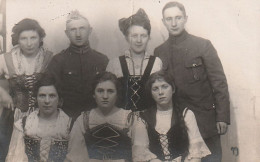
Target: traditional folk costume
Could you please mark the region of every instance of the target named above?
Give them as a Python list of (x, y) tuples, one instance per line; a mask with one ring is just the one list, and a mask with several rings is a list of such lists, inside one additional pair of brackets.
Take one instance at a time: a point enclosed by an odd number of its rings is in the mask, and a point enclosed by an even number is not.
[(68, 148), (69, 135), (72, 127), (73, 123), (72, 119), (67, 116), (61, 109), (58, 109), (59, 112), (57, 120), (54, 121), (48, 124), (44, 123), (44, 125), (39, 122), (39, 111), (37, 110), (33, 112), (28, 116), (26, 116), (14, 123), (14, 129), (11, 140), (8, 154), (6, 160), (6, 162), (40, 162), (63, 162), (66, 156)]
[(29, 63), (26, 58), (22, 53), (18, 44), (8, 53), (3, 54), (5, 55), (0, 55), (0, 75), (9, 80), (9, 85), (10, 93), (13, 98), (14, 104), (18, 111), (15, 116), (16, 120), (24, 116), (18, 114), (24, 113), (28, 111), (33, 111), (34, 109), (36, 98), (35, 89), (35, 85), (41, 77), (52, 57), (52, 53), (48, 51), (41, 47), (40, 47), (39, 51), (33, 61)]
[[(145, 53), (143, 58), (141, 62), (141, 67), (136, 67), (131, 54), (130, 50), (127, 50), (124, 55), (114, 59), (110, 61), (108, 65), (106, 70), (115, 74), (120, 79), (123, 86), (123, 97), (122, 102), (120, 106), (127, 110), (138, 111), (143, 110), (147, 108), (147, 104), (144, 87), (147, 80), (151, 73), (161, 70), (162, 66), (162, 62), (160, 59), (150, 55), (144, 51)], [(150, 35), (151, 26), (150, 21), (148, 17), (143, 9), (139, 9), (137, 13), (133, 15), (128, 18), (123, 18), (119, 20), (119, 25), (120, 29), (125, 36), (129, 35), (128, 34), (128, 29), (134, 25), (147, 26), (144, 28), (148, 31), (148, 35)]]
[(14, 121), (16, 121), (27, 115), (34, 110), (36, 98), (35, 90), (35, 84), (39, 81), (41, 77), (52, 57), (52, 53), (46, 50), (42, 47), (40, 47), (39, 51), (32, 62), (29, 63), (26, 58), (22, 53), (19, 45), (16, 45), (11, 51), (0, 56), (0, 76), (8, 80), (9, 84), (9, 88), (10, 94), (13, 99), (14, 104), (15, 108), (15, 113), (8, 109), (4, 109), (0, 119), (0, 135), (1, 133), (0, 145), (4, 147), (0, 149), (0, 157), (2, 156), (1, 154), (6, 154), (3, 152), (7, 152), (12, 131)]
[(131, 111), (129, 110), (120, 109), (112, 114), (105, 117), (99, 109), (92, 109), (91, 111), (87, 111), (82, 113), (77, 120), (75, 126), (73, 127), (69, 147), (69, 152), (66, 161), (75, 162), (73, 161), (82, 162), (88, 161), (91, 162), (131, 162), (132, 156), (131, 132), (132, 120)]
[[(210, 152), (203, 140), (198, 129), (195, 117), (192, 111), (185, 109), (183, 114), (185, 123), (187, 127), (188, 137), (189, 141), (184, 142), (182, 128), (178, 125), (173, 125), (172, 120), (173, 115), (172, 110), (164, 111), (159, 111), (154, 108), (149, 111), (140, 114), (141, 118), (137, 123), (135, 128), (133, 152), (133, 161), (147, 161), (158, 158), (162, 161), (173, 162), (180, 162), (186, 160), (184, 159), (200, 158), (204, 157), (210, 153)], [(184, 147), (188, 146), (188, 152)], [(154, 118), (155, 120), (151, 119)]]
[(150, 55), (146, 53), (142, 61), (142, 65), (139, 69), (135, 69), (133, 61), (129, 50), (127, 50), (124, 55), (114, 59), (110, 61), (107, 67), (107, 71), (114, 73), (119, 79), (120, 80), (122, 85), (123, 85), (123, 99), (121, 105), (124, 109), (128, 110), (137, 111), (143, 110), (147, 107), (145, 92), (145, 84), (150, 74), (160, 70), (162, 67), (162, 63), (160, 59)]

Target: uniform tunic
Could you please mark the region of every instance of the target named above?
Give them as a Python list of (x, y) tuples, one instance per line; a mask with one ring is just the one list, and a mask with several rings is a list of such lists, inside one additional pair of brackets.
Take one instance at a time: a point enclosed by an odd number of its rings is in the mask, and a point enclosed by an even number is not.
[(230, 106), (227, 82), (220, 60), (215, 49), (209, 40), (208, 40), (191, 35), (185, 31), (178, 36), (170, 36), (168, 40), (155, 49), (155, 56), (158, 56), (163, 62), (164, 66), (164, 70), (166, 70), (173, 76), (177, 90), (176, 92), (178, 100), (183, 107), (189, 107), (195, 114), (200, 131), (203, 138), (208, 138), (217, 135), (216, 121), (220, 121), (230, 123)]
[(63, 102), (62, 110), (70, 116), (75, 118), (80, 115), (81, 112), (85, 110), (90, 108), (94, 103), (91, 91), (93, 82), (96, 75), (97, 74), (105, 70), (108, 62), (108, 58), (104, 55), (92, 49), (87, 45), (82, 47), (78, 47), (71, 45), (70, 47), (58, 54), (54, 56), (53, 60), (51, 62), (48, 67), (48, 73), (55, 77), (56, 80), (61, 87)]

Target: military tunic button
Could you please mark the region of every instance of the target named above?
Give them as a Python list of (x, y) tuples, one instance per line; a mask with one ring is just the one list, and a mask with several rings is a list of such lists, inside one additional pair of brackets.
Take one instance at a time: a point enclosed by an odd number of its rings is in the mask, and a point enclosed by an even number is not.
[(195, 80), (199, 80), (199, 76), (195, 74), (194, 77)]

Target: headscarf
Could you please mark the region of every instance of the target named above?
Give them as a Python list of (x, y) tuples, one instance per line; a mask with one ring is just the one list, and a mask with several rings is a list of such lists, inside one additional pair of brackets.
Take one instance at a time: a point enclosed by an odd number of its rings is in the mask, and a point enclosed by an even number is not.
[(133, 15), (128, 18), (123, 18), (119, 20), (119, 27), (123, 34), (126, 36), (128, 35), (128, 28), (132, 26), (132, 25), (136, 25), (141, 26), (148, 31), (148, 35), (150, 35), (151, 27), (150, 21), (147, 15), (143, 9), (141, 7), (137, 12), (137, 13)]

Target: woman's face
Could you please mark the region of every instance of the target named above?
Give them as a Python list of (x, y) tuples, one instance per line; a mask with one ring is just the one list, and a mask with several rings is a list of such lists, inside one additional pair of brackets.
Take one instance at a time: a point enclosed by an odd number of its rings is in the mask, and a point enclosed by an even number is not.
[(59, 97), (55, 87), (52, 85), (48, 86), (43, 86), (39, 88), (37, 96), (37, 100), (40, 111), (40, 113), (44, 115), (45, 116), (49, 116), (53, 114), (57, 111), (59, 99)]
[(19, 36), (18, 42), (21, 49), (24, 55), (29, 56), (33, 55), (34, 54), (38, 53), (40, 45), (41, 40), (42, 41), (37, 31), (33, 30), (24, 30), (26, 31), (22, 31)]
[(162, 79), (158, 79), (152, 84), (151, 88), (151, 92), (152, 96), (158, 106), (159, 105), (161, 107), (168, 107), (172, 105), (172, 100), (173, 90), (171, 85), (166, 82)]
[(117, 98), (117, 92), (115, 84), (112, 81), (108, 80), (106, 81), (105, 81), (98, 83), (95, 89), (94, 96), (95, 99), (98, 107), (99, 108), (102, 110), (100, 111), (109, 112), (114, 108)]
[(136, 54), (143, 54), (145, 52), (149, 39), (148, 31), (141, 26), (133, 25), (128, 29), (128, 36), (126, 38), (130, 46), (130, 50)]

